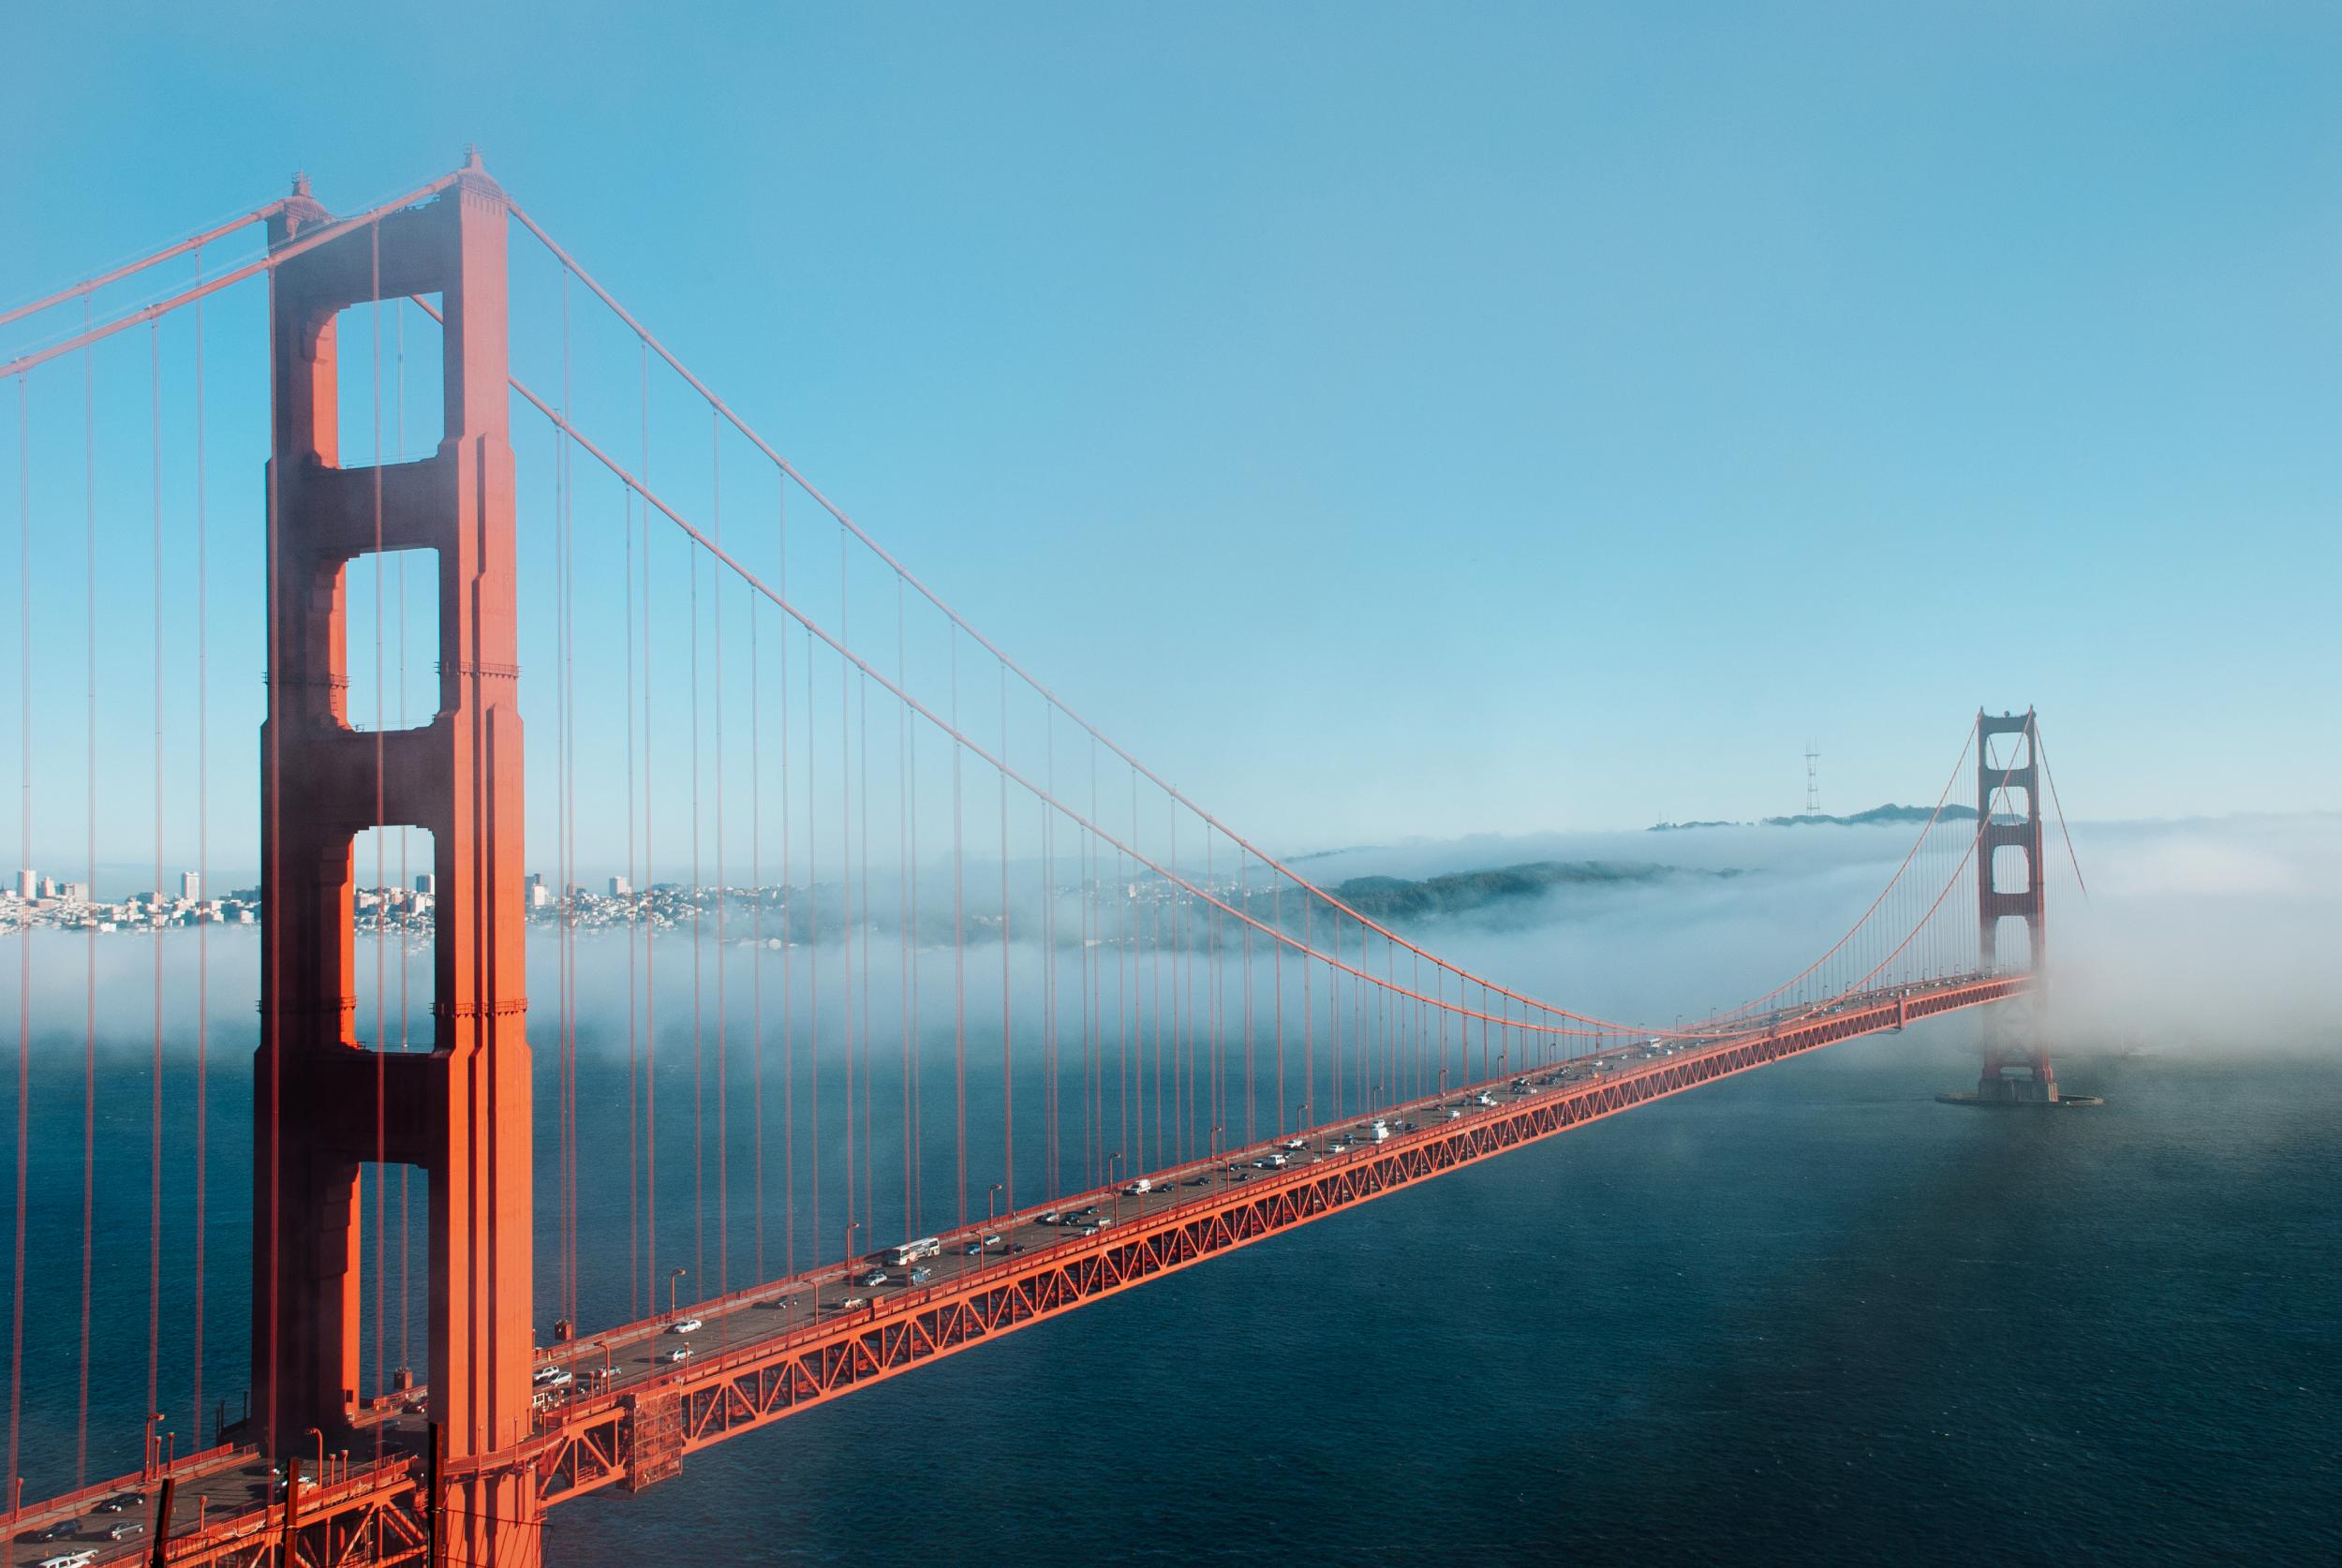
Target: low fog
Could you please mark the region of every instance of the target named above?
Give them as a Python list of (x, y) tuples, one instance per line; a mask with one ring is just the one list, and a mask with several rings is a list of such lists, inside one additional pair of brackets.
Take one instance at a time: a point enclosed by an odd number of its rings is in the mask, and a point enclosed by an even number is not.
[[(1540, 863), (1598, 863), (1633, 875), (1395, 925), (1404, 934), (1460, 964), (1543, 999), (1602, 1015), (1657, 1025), (1707, 1013), (1772, 987), (1824, 950), (1870, 902), (1911, 843), (1908, 827), (1725, 827), (1426, 841), (1309, 855), (1294, 867), (1325, 887), (1360, 877), (1420, 878)], [(2049, 841), (2049, 954), (2054, 1026), (2065, 1046), (2334, 1052), (2342, 1034), (2342, 969), (2332, 958), (2342, 934), (2342, 814), (2075, 825), (2072, 839), (2087, 891), (2079, 886), (2053, 827)], [(194, 1049), (199, 934), (184, 927), (162, 934), (34, 931), (28, 950), (35, 1063), (82, 1050), (93, 1005), (100, 1057), (142, 1058), (153, 1050), (158, 956), (167, 1052)], [(258, 931), (230, 927), (211, 930), (205, 1003), (214, 1052), (249, 1050), (256, 1018)], [(629, 972), (623, 929), (579, 932), (576, 988), (582, 1049), (625, 1043)], [(746, 1027), (756, 969), (763, 969), (767, 1015), (778, 1016), (781, 978), (778, 954), (754, 966), (739, 944), (750, 923), (735, 911), (727, 933), (736, 945), (719, 956), (707, 917), (697, 962), (704, 1009), (722, 964), (733, 1025)], [(378, 975), (387, 1036), (396, 1043), (401, 953), (362, 933), (357, 945), (362, 1034), (373, 1036)], [(688, 1026), (694, 953), (687, 931), (666, 930), (656, 939), (660, 1035)], [(529, 938), (533, 1037), (549, 1043), (559, 969), (555, 931), (538, 924)], [(855, 951), (856, 978), (867, 964), (885, 1028), (902, 982), (899, 929), (886, 926)], [(971, 925), (970, 1007), (998, 1010), (1001, 972), (997, 943)], [(932, 1021), (952, 977), (950, 951), (920, 947), (921, 1014)], [(418, 949), (405, 955), (410, 1033), (428, 1031), (429, 954)], [(24, 966), (16, 940), (0, 943), (0, 1006), (14, 1011)], [(1037, 925), (1028, 893), (1013, 896), (1012, 927), (1021, 950)], [(1042, 966), (1030, 955), (1009, 966), (1012, 986), (1037, 985)], [(1060, 909), (1060, 951), (1080, 940), (1075, 900)], [(998, 875), (970, 872), (971, 923)], [(1972, 903), (1964, 881), (1938, 918), (1958, 919)], [(808, 1017), (804, 950), (794, 959), (799, 1016)], [(827, 976), (839, 974), (834, 932), (820, 954)], [(840, 1001), (833, 978), (823, 1013)]]

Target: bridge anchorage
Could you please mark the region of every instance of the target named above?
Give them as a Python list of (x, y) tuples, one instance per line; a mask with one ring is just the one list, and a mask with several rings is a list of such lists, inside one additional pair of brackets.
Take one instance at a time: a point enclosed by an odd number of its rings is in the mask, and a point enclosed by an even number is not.
[[(2044, 969), (2041, 782), (2053, 792), (2034, 715), (1978, 716), (1908, 855), (1845, 934), (1793, 976), (1733, 1008), (1672, 1027), (1602, 1018), (1511, 989), (1382, 925), (1203, 810), (1015, 664), (804, 479), (560, 248), (474, 159), (370, 211), (336, 218), (303, 185), (248, 217), (107, 275), (123, 277), (265, 218), (266, 258), (0, 362), (23, 412), (44, 366), (254, 277), (270, 288), (259, 1044), (254, 1058), (249, 1415), (193, 1455), (149, 1425), (141, 1469), (53, 1496), (7, 1501), (6, 1568), (61, 1554), (57, 1540), (168, 1564), (537, 1563), (552, 1509), (673, 1479), (704, 1449), (1158, 1278), (1534, 1142), (1818, 1048), (1976, 1008), (1988, 1027), (1977, 1105), (2096, 1103), (2059, 1093), (2038, 1012)], [(627, 857), (606, 900), (585, 894), (566, 838), (556, 894), (525, 876), (521, 596), (571, 573), (521, 575), (524, 512), (616, 557), (625, 576), (626, 755), (575, 761), (570, 590), (559, 589), (552, 758), (562, 823), (574, 824), (581, 778), (622, 781)], [(586, 1161), (587, 1182), (626, 1176), (627, 1284), (579, 1304), (576, 985), (580, 910), (608, 925), (593, 961), (628, 967), (627, 1158)], [(437, 449), (416, 460), (346, 463), (337, 320), (371, 302), (405, 302), (439, 323), (443, 413)], [(712, 725), (714, 800), (700, 799), (697, 686), (689, 698), (689, 781), (662, 821), (692, 835), (690, 883), (661, 881), (651, 855), (654, 602), (667, 681), (679, 637), (714, 653), (710, 713), (722, 716), (724, 649), (749, 656), (747, 767)], [(350, 575), (406, 551), (436, 555), (436, 707), (414, 728), (383, 727), (378, 596), (374, 727), (350, 706)], [(428, 830), (429, 1048), (385, 1052), (383, 887), (356, 887), (357, 836), (401, 823)], [(660, 925), (690, 954), (690, 1193), (660, 1253), (650, 942)], [(569, 303), (574, 288), (628, 331), (641, 472), (570, 412)], [(387, 1354), (382, 1170), (426, 1174), (427, 1363), (420, 1379)], [(511, 374), (507, 242), (524, 230), (561, 267), (562, 394), (540, 396)], [(737, 457), (752, 449), (751, 473), (813, 510), (840, 554), (835, 600), (789, 598), (787, 509), (743, 543)], [(701, 1260), (699, 918), (713, 912), (715, 1270)], [(726, 1189), (727, 1041), (754, 1065), (754, 1250)], [(689, 451), (708, 453), (703, 514), (674, 455), (650, 480), (653, 366), (687, 393)], [(531, 911), (561, 926), (546, 1073), (532, 1068), (525, 948)], [(778, 974), (727, 1028), (725, 911), (749, 903), (752, 950)], [(513, 410), (551, 425), (563, 480), (540, 513), (513, 451)], [(159, 1196), (149, 1218), (150, 1385), (170, 1372)], [(870, 1080), (899, 1034), (901, 1183), (869, 1154), (890, 1109)], [(998, 1056), (970, 1057), (968, 984), (996, 969)], [(375, 901), (375, 1027), (361, 1029), (354, 910)], [(625, 528), (571, 525), (572, 466), (618, 499)], [(561, 1212), (556, 1284), (538, 1319), (540, 1206)], [(763, 1077), (778, 1031), (780, 1151), (767, 1178)], [(920, 1101), (913, 1033), (951, 1049), (944, 1086)], [(749, 878), (732, 886), (723, 827), (737, 829), (748, 774)], [(758, 805), (778, 806), (779, 879), (759, 868)], [(901, 847), (898, 887), (871, 873), (872, 820)], [(849, 564), (884, 584), (892, 628), (859, 589), (848, 638)], [(60, 392), (92, 436), (89, 358)], [(166, 400), (158, 332), (147, 355), (154, 428)], [(541, 1126), (560, 1176), (541, 1194), (531, 1150)], [(763, 1207), (773, 1188), (784, 1239), (767, 1267)], [(962, 873), (997, 843), (998, 896)], [(697, 865), (702, 804), (713, 813), (714, 881)], [(1001, 1118), (970, 1139), (970, 1081)], [(1978, 821), (1951, 804), (1977, 755)], [(936, 872), (923, 916), (916, 863), (924, 831)], [(91, 1510), (141, 1512), (144, 1545)], [(2003, 926), (2024, 921), (2023, 963), (2004, 963)], [(759, 690), (797, 692), (775, 732)], [(153, 1125), (163, 1126), (159, 980)], [(728, 547), (718, 467), (736, 487)], [(13, 313), (79, 300), (103, 279)], [(990, 688), (998, 721), (962, 698)], [(908, 670), (923, 637), (939, 667)], [(632, 1058), (638, 973), (644, 1057)]]
[[(1979, 836), (1977, 856), (1979, 967), (1988, 972), (2006, 972), (2000, 965), (2002, 923), (2021, 919), (2025, 945), (2024, 969), (2035, 982), (2023, 997), (1987, 1013), (1983, 1021), (1982, 1064), (1977, 1091), (1938, 1095), (1941, 1102), (1989, 1107), (2022, 1106), (2081, 1108), (2103, 1104), (2100, 1097), (2061, 1094), (2047, 1043), (2044, 863), (2038, 716), (2031, 708), (2023, 715), (1991, 716), (1979, 710), (1975, 732)], [(2003, 885), (2003, 875), (2016, 860), (2022, 863), (2022, 878)], [(2011, 737), (2006, 760), (1996, 760), (1994, 740)], [(2022, 791), (2023, 810), (2015, 809), (2011, 798)]]

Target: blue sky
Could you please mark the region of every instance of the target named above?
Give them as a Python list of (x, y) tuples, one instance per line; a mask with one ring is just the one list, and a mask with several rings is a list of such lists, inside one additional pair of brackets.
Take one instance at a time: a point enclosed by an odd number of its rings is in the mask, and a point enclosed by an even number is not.
[[(16, 301), (277, 192), (296, 165), (345, 210), (448, 169), (474, 140), (507, 187), (827, 492), (1076, 706), (1229, 820), (1282, 847), (1756, 815), (1802, 805), (1804, 743), (1818, 743), (1826, 807), (1934, 798), (1975, 705), (2039, 706), (2068, 808), (2097, 819), (2342, 806), (2341, 674), (2342, 425), (2342, 13), (2319, 7), (1044, 6), (402, 7), (354, 12), (232, 4), (25, 12), (0, 119), (0, 301)], [(79, 796), (80, 544), (42, 528), (36, 629), (71, 655), (57, 710), (37, 709), (37, 791)], [(211, 446), (219, 624), (249, 623), (259, 451), (235, 446), (233, 376)], [(248, 772), (255, 672), (234, 665), (213, 728), (215, 751)], [(141, 347), (99, 395), (142, 442)], [(146, 525), (143, 454), (119, 481), (130, 543)], [(253, 314), (220, 307), (219, 354)]]

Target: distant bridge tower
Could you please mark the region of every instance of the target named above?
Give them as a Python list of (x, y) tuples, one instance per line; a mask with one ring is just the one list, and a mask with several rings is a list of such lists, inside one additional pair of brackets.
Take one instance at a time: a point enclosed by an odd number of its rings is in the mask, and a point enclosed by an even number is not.
[[(263, 904), (262, 1028), (256, 1063), (252, 1436), (281, 1457), (307, 1452), (312, 1428), (338, 1447), (366, 1390), (360, 1387), (362, 1164), (408, 1164), (428, 1172), (429, 1363), (436, 1561), (531, 1564), (541, 1556), (534, 1484), (499, 1457), (531, 1435), (531, 1072), (525, 1028), (521, 722), (516, 703), (514, 470), (509, 437), (505, 202), (475, 157), (454, 185), (428, 203), (357, 226), (279, 261), (272, 289), (273, 441), (268, 483), (268, 706), (262, 739)], [(434, 1036), (428, 1053), (387, 1054), (357, 1037), (351, 841), (361, 830), (415, 824), (434, 837)], [(443, 303), (443, 436), (432, 457), (378, 467), (344, 465), (338, 447), (335, 313), (354, 304), (436, 292)], [(386, 733), (353, 731), (347, 717), (346, 570), (355, 556), (419, 547), (437, 551), (437, 710), (422, 726)], [(329, 215), (303, 188), (270, 227), (273, 250), (313, 238)]]
[[(1986, 1102), (2054, 1103), (2060, 1099), (2046, 1043), (2040, 995), (2045, 981), (2043, 845), (2037, 716), (2030, 708), (2025, 715), (1993, 717), (1979, 711), (1977, 721), (1978, 792), (1980, 836), (1978, 847), (1979, 966), (1987, 974), (2021, 966), (2036, 975), (2036, 984), (2025, 997), (1987, 1011), (1979, 1098)], [(2024, 920), (2027, 946), (2023, 965), (2005, 967), (1999, 942), (2002, 922), (2013, 917)], [(1994, 756), (1991, 742), (2001, 735), (2015, 737), (2007, 756)], [(2011, 807), (2019, 791), (2024, 802), (2022, 817)], [(2012, 874), (2021, 856), (2022, 880)]]

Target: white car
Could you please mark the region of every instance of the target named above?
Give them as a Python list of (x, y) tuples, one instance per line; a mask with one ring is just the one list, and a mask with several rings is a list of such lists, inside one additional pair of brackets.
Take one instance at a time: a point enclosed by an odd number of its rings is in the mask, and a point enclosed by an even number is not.
[(560, 1387), (570, 1385), (574, 1380), (572, 1372), (563, 1368), (548, 1365), (538, 1368), (531, 1381), (539, 1387)]
[(55, 1555), (40, 1560), (37, 1568), (85, 1568), (96, 1561), (98, 1554), (94, 1547)]
[(668, 1332), (680, 1335), (686, 1335), (698, 1331), (704, 1327), (703, 1320), (695, 1316), (682, 1319), (669, 1325)]
[(691, 1347), (687, 1344), (671, 1348), (662, 1354), (661, 1359), (671, 1363), (678, 1363), (689, 1360), (692, 1354)]

